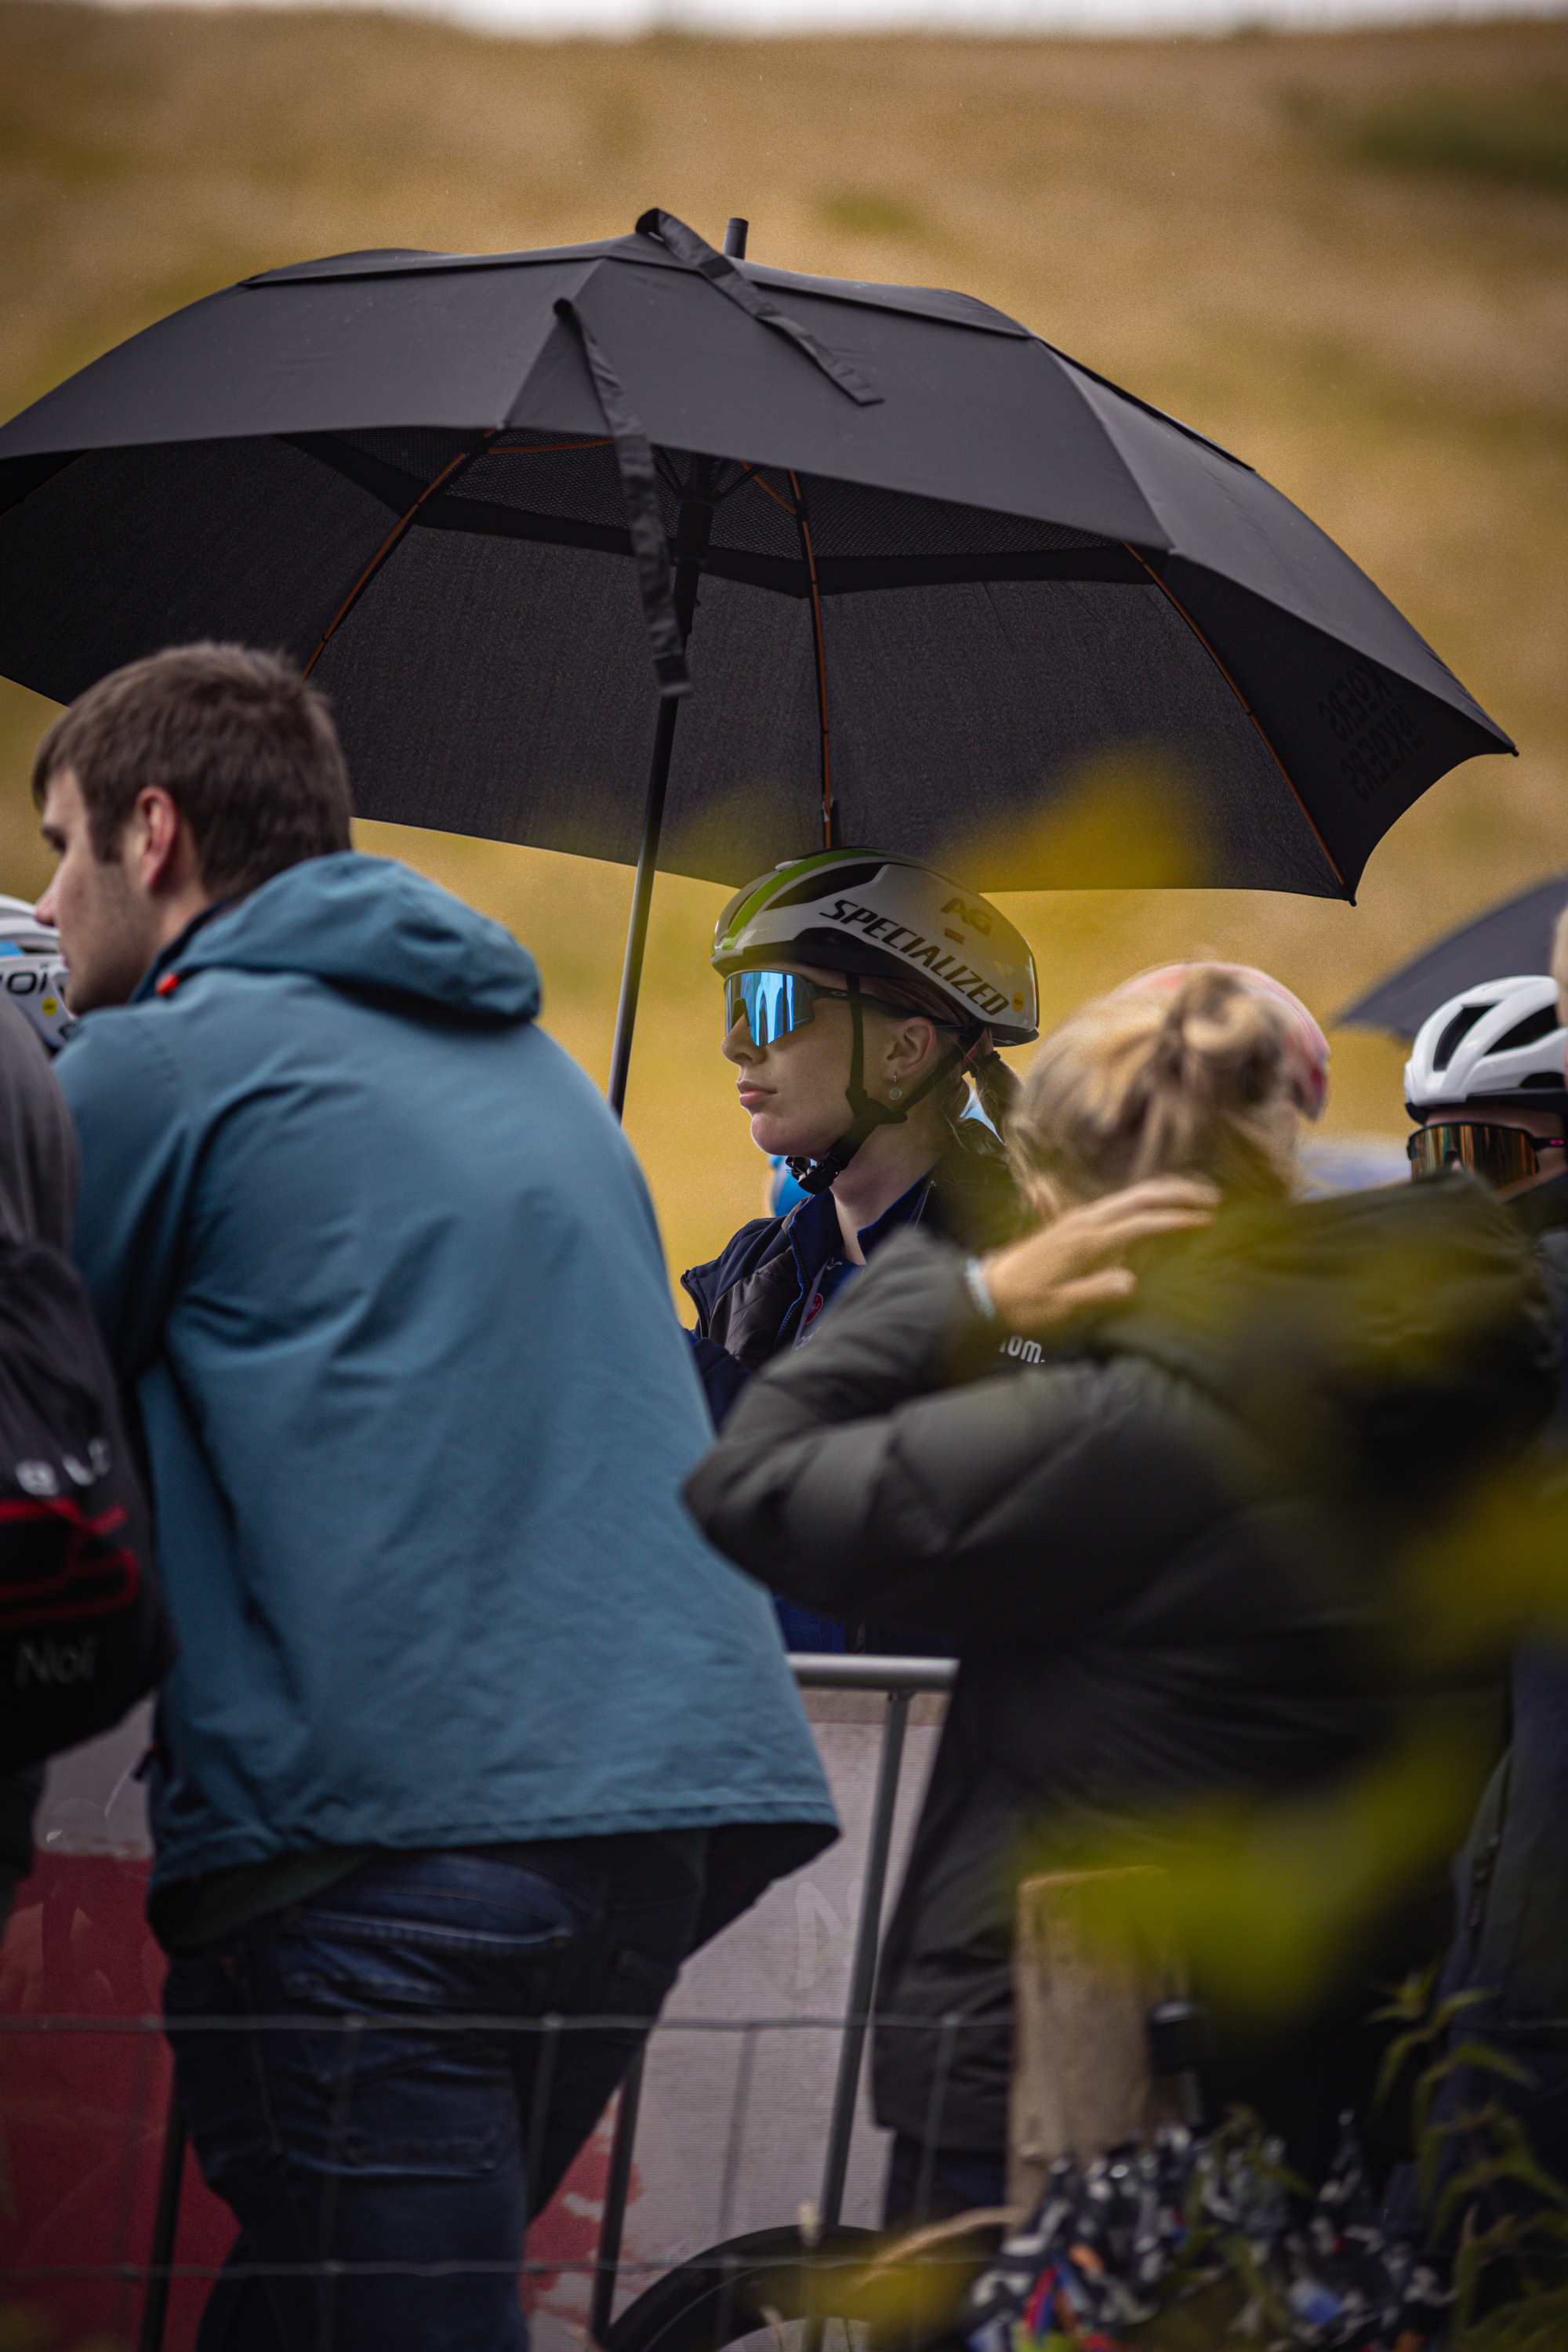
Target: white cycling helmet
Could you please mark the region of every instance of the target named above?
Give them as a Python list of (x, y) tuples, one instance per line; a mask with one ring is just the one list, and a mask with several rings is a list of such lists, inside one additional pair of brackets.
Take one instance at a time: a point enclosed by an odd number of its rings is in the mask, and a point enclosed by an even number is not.
[(722, 977), (782, 958), (842, 971), (917, 982), (943, 998), (964, 1026), (987, 1026), (996, 1045), (1024, 1045), (1038, 1035), (1037, 976), (1032, 954), (1024, 938), (998, 910), (958, 882), (902, 856), (847, 849), (824, 852), (780, 866), (735, 894), (718, 919), (711, 961)]
[(65, 1002), (69, 973), (60, 950), (58, 934), (51, 927), (39, 922), (30, 904), (19, 898), (0, 895), (0, 987), (26, 1015), (50, 1054), (58, 1052), (77, 1025)]
[[(827, 1152), (816, 1160), (791, 1160), (792, 1171), (809, 1192), (824, 1190), (843, 1171), (876, 1127), (903, 1121), (920, 1100), (945, 1079), (986, 1059), (999, 1045), (1026, 1044), (1038, 1034), (1037, 979), (1032, 955), (1021, 934), (992, 905), (952, 879), (904, 857), (864, 849), (829, 850), (782, 865), (737, 891), (718, 919), (711, 958), (715, 971), (738, 990), (737, 975), (773, 973), (779, 966), (811, 965), (846, 975), (853, 1024), (846, 1094), (852, 1122)], [(864, 1088), (862, 1007), (878, 1003), (877, 981), (918, 986), (949, 1010), (955, 1042), (898, 1108), (873, 1100)], [(801, 1004), (779, 1008), (782, 1028), (810, 1016), (811, 985), (800, 983)], [(761, 998), (746, 1011), (754, 1039), (766, 1043), (758, 1027)]]
[(1568, 1034), (1560, 1021), (1557, 982), (1547, 975), (1523, 975), (1487, 982), (1447, 1001), (1427, 1018), (1417, 1034), (1405, 1074), (1406, 1109), (1416, 1118), (1441, 1108), (1483, 1100), (1554, 1110), (1568, 1105), (1568, 1079), (1563, 1072)]

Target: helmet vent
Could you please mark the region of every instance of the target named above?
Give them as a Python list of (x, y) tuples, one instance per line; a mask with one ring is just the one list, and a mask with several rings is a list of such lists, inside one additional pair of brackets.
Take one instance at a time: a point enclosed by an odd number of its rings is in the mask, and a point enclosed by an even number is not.
[(883, 869), (885, 860), (878, 859), (860, 864), (839, 866), (827, 869), (821, 868), (802, 877), (769, 901), (769, 911), (799, 904), (815, 902), (832, 891), (848, 891), (861, 887), (874, 879)]
[(1536, 1044), (1553, 1033), (1559, 1025), (1555, 1003), (1542, 1008), (1519, 1023), (1489, 1048), (1493, 1054), (1516, 1051)]
[(1563, 1070), (1532, 1073), (1521, 1082), (1521, 1089), (1548, 1089), (1562, 1094), (1568, 1084)]
[(1465, 1036), (1490, 1008), (1484, 1004), (1468, 1004), (1462, 1006), (1444, 1029), (1433, 1055), (1432, 1066), (1435, 1072), (1441, 1072), (1447, 1067), (1455, 1051)]

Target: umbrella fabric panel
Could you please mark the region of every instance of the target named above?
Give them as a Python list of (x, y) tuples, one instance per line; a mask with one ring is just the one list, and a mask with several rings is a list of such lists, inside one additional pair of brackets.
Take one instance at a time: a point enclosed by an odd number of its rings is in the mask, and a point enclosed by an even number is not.
[(460, 533), (411, 531), (324, 649), (312, 677), (331, 697), (350, 767), (356, 809), (362, 815), (632, 862), (641, 828), (638, 797), (626, 780), (647, 772), (656, 703), (631, 559)]
[[(244, 282), (250, 287), (317, 279), (512, 269), (609, 258), (674, 269), (683, 267), (662, 245), (635, 234), (578, 246), (506, 254), (454, 255), (413, 248), (383, 248), (318, 258), (257, 274)], [(843, 303), (900, 310), (917, 317), (937, 318), (1018, 339), (1027, 339), (1030, 330), (977, 298), (954, 290), (834, 278), (782, 271), (748, 259), (738, 266), (759, 287), (792, 295), (804, 290)]]
[[(36, 452), (402, 425), (409, 419), (462, 429), (500, 427), (546, 344), (560, 335), (552, 301), (575, 293), (591, 264), (541, 265), (511, 299), (498, 300), (495, 281), (482, 273), (229, 288), (154, 323), (46, 394), (0, 432), (0, 457)], [(601, 422), (579, 358), (574, 372), (555, 378), (553, 425), (592, 432)]]
[(1140, 483), (1159, 522), (1160, 540), (1173, 557), (1205, 571), (1323, 633), (1348, 639), (1380, 665), (1447, 700), (1488, 730), (1490, 749), (1512, 748), (1424, 640), (1377, 587), (1322, 530), (1261, 477), (1207, 441), (1065, 362)]
[(58, 700), (67, 702), (111, 668), (174, 643), (204, 638), (233, 639), (309, 659), (345, 596), (387, 537), (389, 518), (383, 503), (281, 441), (247, 441), (85, 453), (0, 520), (0, 669)]
[[(1340, 886), (1289, 787), (1234, 694), (1157, 588), (1074, 583), (995, 582), (832, 599), (824, 613), (833, 771), (845, 841), (889, 842), (958, 871), (979, 887), (1118, 887), (1139, 881), (1286, 887), (1309, 895), (1340, 895)], [(1046, 822), (1066, 799), (1070, 820), (1059, 829)]]
[[(1245, 883), (1279, 873), (1288, 847), (1291, 887), (1320, 895), (1338, 887), (1291, 793), (1234, 696), (1154, 586), (1005, 582), (837, 595), (823, 604), (836, 839), (884, 844), (953, 864), (979, 887), (1095, 886), (1127, 878), (1127, 847), (1113, 825), (1094, 828), (1074, 858), (1037, 824), (1098, 763), (1096, 790), (1113, 791), (1118, 759), (1159, 785), (1163, 824), (1191, 856), (1188, 880)], [(636, 856), (641, 810), (624, 781), (647, 768), (655, 707), (630, 559), (465, 532), (412, 530), (330, 643), (314, 675), (334, 698), (363, 814), (624, 861)], [(810, 604), (716, 576), (703, 578), (689, 646), (693, 687), (677, 722), (662, 855), (667, 868), (730, 882), (822, 843), (821, 743)]]
[[(361, 814), (631, 863), (641, 841), (641, 796), (626, 782), (647, 772), (657, 707), (630, 559), (456, 533), (411, 533), (327, 647), (314, 675), (333, 699)], [(808, 605), (704, 581), (690, 649), (693, 687), (678, 723), (661, 860), (667, 868), (726, 881), (821, 844), (819, 740)]]
[(1432, 655), (1426, 658), (1447, 688), (1442, 697), (1408, 679), (1408, 671), (1384, 665), (1208, 571), (1168, 559), (1155, 568), (1207, 641), (1225, 646), (1227, 670), (1306, 802), (1347, 888), (1352, 895), (1372, 850), (1394, 823), (1438, 777), (1472, 755), (1512, 749), (1487, 720), (1471, 718), (1469, 698)]
[[(1000, 512), (944, 499), (894, 494), (867, 485), (796, 473), (825, 594), (860, 583), (857, 569), (896, 564), (899, 560), (976, 558), (973, 577), (994, 576), (994, 557), (1115, 553), (1119, 573), (1135, 580), (1142, 575), (1121, 541), (1071, 525), (1023, 514)], [(757, 492), (793, 506), (790, 476), (765, 475), (746, 488), (754, 495), (733, 502), (739, 512), (731, 529), (741, 528), (741, 515), (758, 512)], [(1100, 564), (1086, 562), (1085, 576), (1099, 576)]]
[[(896, 398), (859, 407), (799, 353), (691, 272), (604, 264), (584, 282), (575, 305), (623, 383), (651, 442), (1053, 520), (1161, 546), (1164, 537), (1121, 457), (1057, 356), (1034, 338), (1016, 340), (930, 319), (844, 304), (791, 289), (789, 314), (878, 386), (896, 387)], [(560, 391), (584, 362), (563, 323), (509, 413), (512, 425), (553, 430), (562, 423)]]

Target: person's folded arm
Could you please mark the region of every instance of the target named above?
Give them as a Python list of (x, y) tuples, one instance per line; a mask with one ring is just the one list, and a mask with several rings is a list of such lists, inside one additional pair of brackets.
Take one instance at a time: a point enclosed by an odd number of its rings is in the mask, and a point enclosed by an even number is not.
[(735, 1405), (721, 1440), (687, 1481), (686, 1501), (711, 1540), (740, 1566), (785, 1597), (840, 1618), (884, 1614), (916, 1630), (992, 1638), (1080, 1616), (1089, 1592), (1086, 1540), (1095, 1556), (1093, 1597), (1100, 1601), (1142, 1567), (1139, 1546), (1094, 1541), (1097, 1512), (1104, 1518), (1108, 1456), (1140, 1402), (1136, 1382), (1117, 1368), (1077, 1361), (947, 1387), (950, 1377), (994, 1352), (1003, 1334), (983, 1318), (967, 1284), (960, 1254), (917, 1234), (890, 1242), (804, 1347), (767, 1368)]

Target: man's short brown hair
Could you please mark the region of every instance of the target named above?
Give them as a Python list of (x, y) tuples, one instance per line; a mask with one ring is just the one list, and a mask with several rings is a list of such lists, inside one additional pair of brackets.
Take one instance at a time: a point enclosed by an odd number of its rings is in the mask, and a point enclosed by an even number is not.
[(33, 779), (34, 798), (41, 808), (51, 777), (68, 768), (81, 791), (94, 854), (104, 862), (114, 857), (140, 793), (151, 785), (166, 790), (189, 826), (204, 887), (217, 898), (241, 897), (298, 861), (351, 847), (352, 802), (342, 752), (325, 701), (285, 658), (233, 646), (206, 643), (174, 647), (121, 667), (86, 690), (52, 725), (37, 749)]

